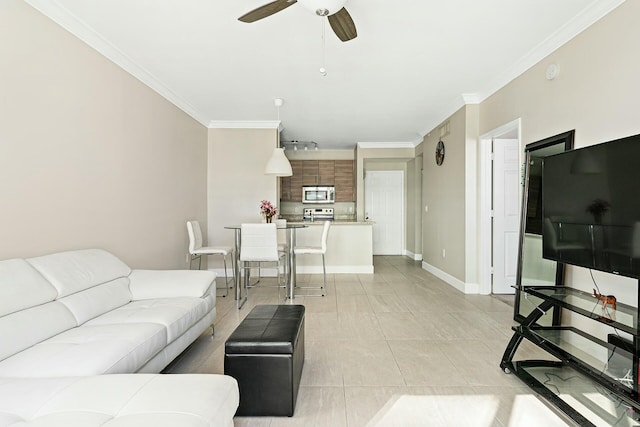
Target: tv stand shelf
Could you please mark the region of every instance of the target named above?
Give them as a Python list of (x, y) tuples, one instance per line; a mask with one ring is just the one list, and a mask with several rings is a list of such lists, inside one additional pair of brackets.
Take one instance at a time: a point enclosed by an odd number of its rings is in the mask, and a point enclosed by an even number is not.
[[(601, 403), (609, 399), (608, 407), (616, 410), (615, 419), (627, 417), (630, 423), (618, 425), (639, 425), (640, 404), (638, 392), (638, 308), (619, 303), (614, 311), (609, 305), (606, 310), (602, 310), (602, 303), (589, 293), (564, 286), (533, 286), (517, 288), (522, 292), (543, 299), (521, 325), (512, 328), (514, 333), (504, 353), (500, 366), (504, 371), (515, 375), (581, 426), (596, 426), (584, 413), (589, 413), (600, 420), (611, 421)], [(574, 327), (568, 326), (540, 326), (535, 323), (552, 307), (560, 307), (633, 335), (633, 346), (614, 345), (625, 340), (621, 339), (613, 343), (604, 341)], [(513, 361), (514, 356), (523, 339), (528, 340), (560, 361), (540, 360)], [(601, 399), (591, 399), (589, 395), (599, 395)]]
[(551, 301), (558, 306), (580, 314), (587, 317), (633, 335), (639, 335), (637, 327), (638, 309), (632, 306), (618, 303), (616, 310), (612, 310), (609, 305), (607, 313), (615, 313), (615, 315), (608, 318), (601, 308), (601, 303), (595, 298), (593, 294), (572, 288), (563, 286), (530, 286), (519, 288), (519, 290), (545, 300)]

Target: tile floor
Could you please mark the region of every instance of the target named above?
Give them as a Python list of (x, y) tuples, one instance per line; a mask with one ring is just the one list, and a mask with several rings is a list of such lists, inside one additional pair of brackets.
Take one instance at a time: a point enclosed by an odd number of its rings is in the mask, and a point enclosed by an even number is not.
[[(513, 308), (509, 299), (475, 295), (465, 295), (420, 268), (420, 264), (405, 257), (374, 257), (375, 275), (328, 275), (327, 297), (298, 297), (292, 302), (306, 305), (306, 358), (294, 417), (236, 417), (234, 425), (250, 427), (306, 426), (351, 427), (365, 426), (372, 419), (383, 420), (391, 413), (401, 411), (401, 402), (413, 402), (408, 397), (424, 399), (424, 410), (417, 419), (401, 421), (394, 415), (391, 425), (457, 426), (470, 425), (491, 427), (525, 425), (514, 423), (514, 409), (522, 399), (534, 399), (532, 391), (513, 375), (504, 374), (498, 365), (511, 333)], [(255, 304), (277, 304), (276, 288), (251, 289), (249, 302), (239, 312), (232, 297), (217, 299), (216, 335), (212, 338), (208, 333), (203, 334), (167, 371), (175, 373), (223, 373), (224, 341)], [(547, 354), (524, 342), (515, 358), (547, 358)], [(300, 275), (299, 281), (313, 284), (322, 282), (321, 275)], [(438, 404), (433, 403), (433, 397), (441, 397)]]

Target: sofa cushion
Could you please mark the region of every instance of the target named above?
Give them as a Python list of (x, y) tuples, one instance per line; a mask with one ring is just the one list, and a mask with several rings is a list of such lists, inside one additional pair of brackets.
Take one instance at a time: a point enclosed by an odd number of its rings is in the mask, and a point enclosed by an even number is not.
[(12, 356), (0, 362), (0, 377), (53, 377), (135, 372), (167, 345), (166, 330), (161, 324), (147, 323), (131, 323), (118, 325), (86, 325), (68, 330), (45, 341)]
[(9, 260), (0, 261), (0, 316), (4, 316), (21, 310), (27, 308), (53, 301), (57, 296), (57, 291), (47, 280), (28, 263), (22, 259), (13, 259)]
[(212, 286), (215, 283), (216, 273), (211, 271), (187, 270), (136, 270), (132, 271), (129, 276), (131, 293), (134, 300), (163, 298), (187, 296), (194, 297), (202, 297), (209, 293)]
[(233, 378), (220, 375), (139, 375), (114, 375), (79, 378), (35, 379), (0, 379), (0, 427), (19, 426), (78, 427), (215, 427), (233, 427), (232, 419), (239, 401), (237, 384)]
[(28, 259), (26, 260), (37, 270), (57, 289), (59, 298), (123, 277), (127, 277), (131, 271), (129, 267), (116, 257), (108, 252), (98, 249), (81, 250), (64, 252)]
[(72, 294), (59, 300), (60, 302), (64, 304), (75, 317), (79, 326), (89, 320), (129, 303), (131, 300), (131, 294), (129, 291), (129, 280), (126, 278), (120, 278), (109, 282), (105, 283), (83, 291)]
[(209, 312), (213, 306), (212, 297), (207, 299), (187, 297), (174, 297), (134, 301), (126, 305), (87, 322), (87, 326), (139, 323), (152, 323), (160, 325), (167, 330), (167, 341), (165, 345), (174, 341)]
[(10, 357), (69, 329), (77, 326), (76, 320), (66, 307), (60, 302), (55, 301), (19, 311), (0, 318), (0, 336), (2, 340), (0, 346), (0, 360)]

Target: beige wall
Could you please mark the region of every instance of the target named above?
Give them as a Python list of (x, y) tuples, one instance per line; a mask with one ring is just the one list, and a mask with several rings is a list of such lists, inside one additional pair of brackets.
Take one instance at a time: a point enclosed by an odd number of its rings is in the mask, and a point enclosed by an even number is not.
[[(640, 1), (627, 1), (615, 10), (486, 100), (481, 104), (480, 121), (480, 133), (482, 134), (520, 117), (522, 121), (522, 140), (526, 144), (575, 128), (575, 146), (579, 147), (638, 133), (640, 129), (637, 104), (640, 93), (640, 57), (637, 53), (640, 30), (637, 24), (637, 18), (640, 14)], [(560, 74), (555, 80), (549, 81), (545, 79), (545, 68), (552, 63), (560, 65)]]
[[(436, 168), (433, 156), (440, 126), (435, 127), (415, 152), (424, 152), (423, 207), (429, 205), (429, 213), (423, 213), (423, 256), (426, 263), (467, 284), (476, 284), (478, 279), (478, 193), (478, 135), (484, 134), (520, 118), (523, 145), (572, 129), (576, 129), (575, 146), (580, 147), (640, 133), (637, 104), (640, 97), (640, 57), (637, 53), (637, 42), (640, 38), (640, 29), (635, 20), (640, 14), (640, 2), (625, 2), (618, 8), (478, 105), (469, 105), (450, 116), (451, 134), (445, 137), (446, 155), (443, 166)], [(620, 292), (624, 301), (634, 305), (635, 281), (596, 272), (596, 276), (604, 286), (603, 292)], [(587, 269), (568, 268), (568, 284), (590, 291), (591, 281)], [(545, 68), (552, 63), (560, 65), (560, 74), (553, 82), (545, 79)], [(446, 258), (442, 258), (441, 250), (446, 248)]]
[(34, 256), (58, 251), (94, 247), (109, 249), (133, 267), (152, 268), (184, 268), (187, 239), (185, 221), (190, 218), (206, 220), (206, 128), (147, 87), (23, 2), (16, 0), (0, 2), (0, 200), (0, 259)]
[[(575, 147), (581, 147), (640, 133), (640, 121), (638, 117), (638, 100), (640, 96), (640, 56), (637, 52), (640, 38), (640, 28), (637, 24), (637, 18), (640, 14), (640, 1), (627, 1), (608, 15), (482, 103), (480, 111), (480, 133), (484, 133), (518, 118), (522, 119), (522, 143), (527, 144), (575, 128)], [(635, 297), (637, 281), (596, 272), (595, 275), (602, 292), (616, 294), (618, 300), (637, 305)], [(587, 270), (568, 267), (568, 284), (591, 292), (592, 283)], [(560, 65), (560, 74), (554, 81), (545, 80), (545, 69), (551, 62)]]
[[(223, 228), (229, 225), (238, 225), (244, 222), (260, 222), (262, 218), (259, 209), (261, 200), (268, 200), (277, 205), (277, 178), (263, 174), (266, 164), (278, 142), (278, 129), (209, 129), (208, 171), (208, 234), (208, 244), (213, 245), (234, 245), (234, 233)], [(215, 269), (221, 268), (222, 263), (212, 258), (208, 267)]]
[[(441, 125), (427, 135), (422, 143), (424, 152), (423, 167), (422, 212), (422, 255), (425, 263), (461, 281), (465, 282), (465, 195), (466, 127), (467, 121), (466, 106), (447, 119), (450, 126), (450, 133), (442, 138), (445, 145), (445, 157), (442, 166), (437, 166), (435, 162), (435, 147), (440, 138), (438, 129)], [(445, 256), (441, 253), (445, 250)]]

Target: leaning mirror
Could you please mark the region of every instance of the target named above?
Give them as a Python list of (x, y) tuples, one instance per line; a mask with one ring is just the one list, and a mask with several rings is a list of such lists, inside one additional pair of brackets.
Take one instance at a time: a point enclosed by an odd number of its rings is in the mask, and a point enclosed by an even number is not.
[[(544, 158), (573, 148), (574, 130), (529, 144), (525, 148), (525, 160), (524, 183), (518, 263), (516, 279), (516, 289), (522, 286), (545, 286), (562, 285), (564, 280), (564, 265), (542, 258), (542, 166)], [(516, 321), (521, 322), (541, 301), (532, 296), (517, 290), (515, 299), (514, 316)], [(559, 311), (552, 309), (537, 322), (541, 325), (551, 325), (559, 323)]]

